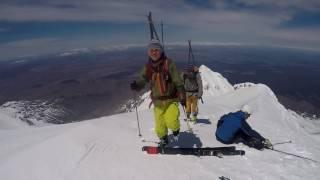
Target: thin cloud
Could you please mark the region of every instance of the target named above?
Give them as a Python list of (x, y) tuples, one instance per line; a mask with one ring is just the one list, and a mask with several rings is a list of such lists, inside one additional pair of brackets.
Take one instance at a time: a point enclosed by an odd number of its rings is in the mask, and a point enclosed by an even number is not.
[(0, 28), (0, 33), (3, 32), (7, 32), (11, 29), (7, 28)]
[[(119, 35), (112, 38), (96, 37), (95, 38), (89, 37), (85, 37), (80, 39), (68, 38), (38, 38), (23, 40), (13, 41), (8, 43), (0, 44), (0, 61), (20, 56), (36, 56), (52, 54), (58, 54), (62, 52), (67, 52), (71, 50), (78, 49), (95, 49), (99, 50), (99, 49), (103, 50), (110, 49), (108, 50), (124, 49), (134, 47), (146, 46), (145, 42), (140, 42), (132, 37), (132, 39)], [(123, 39), (120, 38), (125, 38), (132, 42), (137, 42), (136, 44), (132, 43), (127, 43), (126, 45), (122, 45)]]
[[(60, 20), (95, 21), (116, 21), (120, 20), (125, 21), (145, 21), (141, 18), (150, 10), (162, 17), (168, 14), (174, 19), (181, 19), (177, 17), (182, 15), (187, 17), (194, 16), (201, 16), (203, 9), (202, 7), (182, 0), (170, 1), (166, 0), (162, 1), (146, 1), (142, 0), (138, 1), (131, 1), (127, 0), (123, 1), (109, 0), (110, 1), (93, 0), (89, 1), (81, 0), (72, 0), (67, 3), (63, 0), (45, 1), (32, 0), (30, 1), (7, 1), (1, 2), (0, 15), (0, 20), (29, 21), (37, 21), (41, 20), (46, 21)], [(259, 0), (255, 1), (243, 0), (226, 1), (218, 0), (208, 2), (212, 5), (204, 10), (210, 11), (234, 11), (234, 13), (242, 11), (253, 13), (253, 14), (272, 13), (272, 14), (283, 11), (302, 10), (319, 10), (320, 2), (314, 1), (313, 0), (307, 1), (290, 0), (285, 1), (269, 0)], [(267, 11), (261, 11), (262, 8)]]
[(307, 28), (301, 29), (290, 29), (273, 31), (273, 32), (266, 35), (269, 37), (275, 39), (281, 39), (282, 41), (299, 43), (303, 42), (305, 44), (309, 43), (312, 44), (316, 44), (320, 42), (320, 38), (319, 34), (320, 30), (320, 27), (316, 28), (309, 29)]
[[(234, 0), (230, 1), (220, 0), (195, 1), (181, 0), (170, 1), (168, 0), (158, 0), (154, 1), (144, 0), (135, 1), (127, 0), (110, 0), (106, 1), (102, 0), (93, 0), (89, 1), (85, 0), (42, 0), (2, 0), (0, 3), (0, 22), (13, 22), (17, 23), (38, 22), (97, 22), (104, 26), (115, 23), (127, 25), (126, 27), (122, 26), (127, 32), (120, 35), (118, 31), (108, 35), (109, 39), (103, 41), (87, 34), (76, 36), (81, 39), (73, 39), (71, 42), (66, 39), (55, 40), (45, 36), (42, 36), (37, 39), (32, 39), (28, 42), (35, 41), (24, 49), (18, 49), (29, 41), (16, 41), (9, 46), (8, 44), (0, 46), (0, 52), (8, 53), (10, 46), (12, 52), (27, 52), (27, 50), (34, 52), (33, 48), (43, 48), (40, 46), (46, 44), (55, 51), (67, 49), (82, 48), (78, 43), (83, 43), (83, 47), (99, 47), (99, 46), (134, 43), (146, 43), (146, 38), (140, 34), (132, 39), (132, 32), (137, 31), (130, 26), (133, 24), (145, 24), (147, 30), (147, 21), (146, 16), (149, 11), (153, 12), (154, 20), (157, 26), (163, 19), (165, 26), (166, 40), (168, 43), (177, 42), (183, 42), (187, 39), (192, 39), (199, 42), (211, 42), (248, 44), (272, 44), (288, 46), (312, 47), (320, 50), (319, 27), (316, 22), (312, 22), (316, 26), (308, 27), (302, 25), (296, 17), (299, 13), (310, 12), (310, 14), (320, 11), (320, 0), (258, 0), (254, 1), (250, 0)], [(9, 29), (0, 27), (0, 33), (6, 33)], [(49, 52), (50, 48), (46, 48), (43, 52)]]
[[(0, 7), (0, 20), (7, 21), (95, 21), (125, 23), (145, 23), (148, 11), (152, 11), (155, 15), (171, 25), (186, 26), (184, 27), (215, 28), (219, 27), (227, 29), (230, 28), (236, 29), (244, 27), (261, 27), (266, 28), (275, 26), (290, 20), (296, 11), (307, 10), (311, 11), (320, 9), (320, 2), (313, 0), (308, 1), (292, 0), (276, 1), (278, 0), (260, 0), (254, 1), (244, 0), (224, 1), (220, 0), (208, 1), (207, 4), (211, 4), (210, 8), (203, 8), (187, 1), (180, 0), (172, 1), (153, 1), (151, 2), (143, 0), (137, 1), (121, 1), (111, 0), (107, 1), (93, 0), (89, 2), (84, 0), (72, 0), (67, 3), (61, 0), (49, 1), (44, 1), (33, 0), (29, 1), (6, 1)], [(249, 23), (253, 25), (248, 26)]]
[(0, 60), (4, 60), (10, 58), (22, 56), (30, 56), (48, 54), (52, 53), (55, 50), (64, 50), (60, 48), (62, 46), (58, 46), (56, 45), (61, 45), (63, 44), (59, 43), (59, 39), (47, 38), (43, 38), (41, 39), (32, 39), (17, 41), (15, 41), (3, 44), (0, 44), (0, 48), (1, 58)]
[(49, 38), (46, 38), (42, 39), (32, 39), (17, 41), (4, 44), (3, 46), (14, 47), (19, 47), (23, 48), (27, 47), (31, 45), (35, 45), (36, 44), (40, 46), (43, 44), (48, 44), (50, 42), (54, 42), (58, 40), (59, 39)]

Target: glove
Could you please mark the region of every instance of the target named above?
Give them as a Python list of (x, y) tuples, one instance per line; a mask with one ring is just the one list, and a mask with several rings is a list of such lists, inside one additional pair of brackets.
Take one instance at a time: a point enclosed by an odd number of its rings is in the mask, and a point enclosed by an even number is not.
[(200, 99), (202, 104), (204, 104), (202, 97), (198, 98)]
[(184, 93), (179, 93), (182, 95), (179, 95), (179, 100), (181, 105), (185, 107), (186, 105), (186, 98)]
[(130, 86), (131, 90), (138, 91), (139, 91), (139, 87), (136, 81), (132, 81), (134, 82), (130, 83)]
[(266, 140), (262, 141), (262, 143), (264, 147), (264, 148), (269, 149), (273, 149), (273, 146), (269, 139), (264, 139)]
[(186, 94), (185, 90), (183, 86), (179, 86), (181, 87), (177, 87), (178, 93), (178, 98), (181, 105), (185, 107), (186, 105)]
[(185, 107), (186, 105), (186, 95), (184, 91), (183, 91), (179, 93), (179, 100), (181, 105)]

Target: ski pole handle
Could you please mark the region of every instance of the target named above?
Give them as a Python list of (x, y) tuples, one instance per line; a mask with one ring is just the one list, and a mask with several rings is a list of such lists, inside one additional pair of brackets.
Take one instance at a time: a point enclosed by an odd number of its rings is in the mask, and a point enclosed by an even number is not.
[(204, 104), (202, 97), (200, 97), (201, 103)]

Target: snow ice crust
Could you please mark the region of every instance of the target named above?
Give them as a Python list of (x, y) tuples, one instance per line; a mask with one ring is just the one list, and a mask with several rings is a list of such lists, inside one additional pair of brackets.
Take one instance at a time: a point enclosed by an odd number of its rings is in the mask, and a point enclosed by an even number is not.
[[(268, 150), (259, 151), (240, 144), (236, 145), (237, 149), (246, 150), (246, 156), (232, 156), (220, 158), (214, 157), (205, 157), (170, 155), (147, 155), (140, 150), (143, 145), (154, 145), (157, 138), (153, 130), (153, 118), (152, 109), (148, 109), (150, 99), (147, 93), (138, 109), (138, 114), (142, 137), (138, 136), (137, 120), (136, 111), (80, 122), (61, 125), (56, 125), (34, 128), (14, 128), (8, 129), (2, 128), (9, 122), (20, 126), (20, 121), (8, 116), (0, 110), (0, 180), (78, 180), (135, 179), (139, 180), (144, 179), (162, 180), (167, 179), (182, 180), (191, 179), (212, 180), (222, 176), (235, 180), (278, 180), (283, 179), (298, 180), (302, 179), (315, 180), (320, 178), (320, 164), (310, 161)], [(194, 134), (188, 133), (186, 123), (182, 120), (185, 116), (182, 110), (180, 115), (181, 123), (181, 132), (178, 143), (174, 142), (170, 146), (192, 147), (225, 146), (216, 140), (214, 135), (217, 121), (221, 115), (239, 110), (245, 104), (252, 106), (252, 116), (248, 119), (248, 123), (261, 134), (275, 143), (291, 140), (292, 143), (277, 145), (277, 149), (320, 161), (320, 126), (319, 121), (310, 121), (281, 105), (270, 88), (262, 84), (245, 83), (232, 86), (221, 74), (212, 71), (205, 66), (201, 66), (200, 71), (202, 76), (204, 88), (203, 103), (199, 103), (199, 123), (192, 125)]]

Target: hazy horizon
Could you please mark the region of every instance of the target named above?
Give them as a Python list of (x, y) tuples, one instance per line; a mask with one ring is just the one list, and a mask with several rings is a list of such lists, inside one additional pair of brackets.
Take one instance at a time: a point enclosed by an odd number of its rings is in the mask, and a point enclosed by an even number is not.
[[(112, 114), (119, 112), (119, 108), (131, 98), (135, 98), (137, 94), (130, 90), (129, 85), (147, 60), (146, 47), (133, 47), (125, 49), (110, 51), (88, 51), (71, 54), (66, 53), (59, 56), (44, 56), (24, 61), (6, 61), (0, 62), (0, 104), (10, 101), (19, 100), (57, 100), (61, 106), (69, 110), (69, 117), (65, 117), (66, 121), (80, 120)], [(315, 114), (320, 115), (320, 83), (317, 79), (320, 67), (320, 53), (309, 51), (299, 51), (295, 49), (279, 48), (270, 48), (251, 46), (200, 46), (194, 45), (193, 48), (197, 66), (203, 64), (226, 77), (231, 84), (246, 82), (263, 83), (267, 85), (274, 91), (281, 103), (287, 107), (300, 113), (305, 112), (309, 114)], [(187, 62), (187, 47), (177, 46), (167, 46), (166, 51), (169, 57), (175, 60), (179, 69), (183, 69)]]

